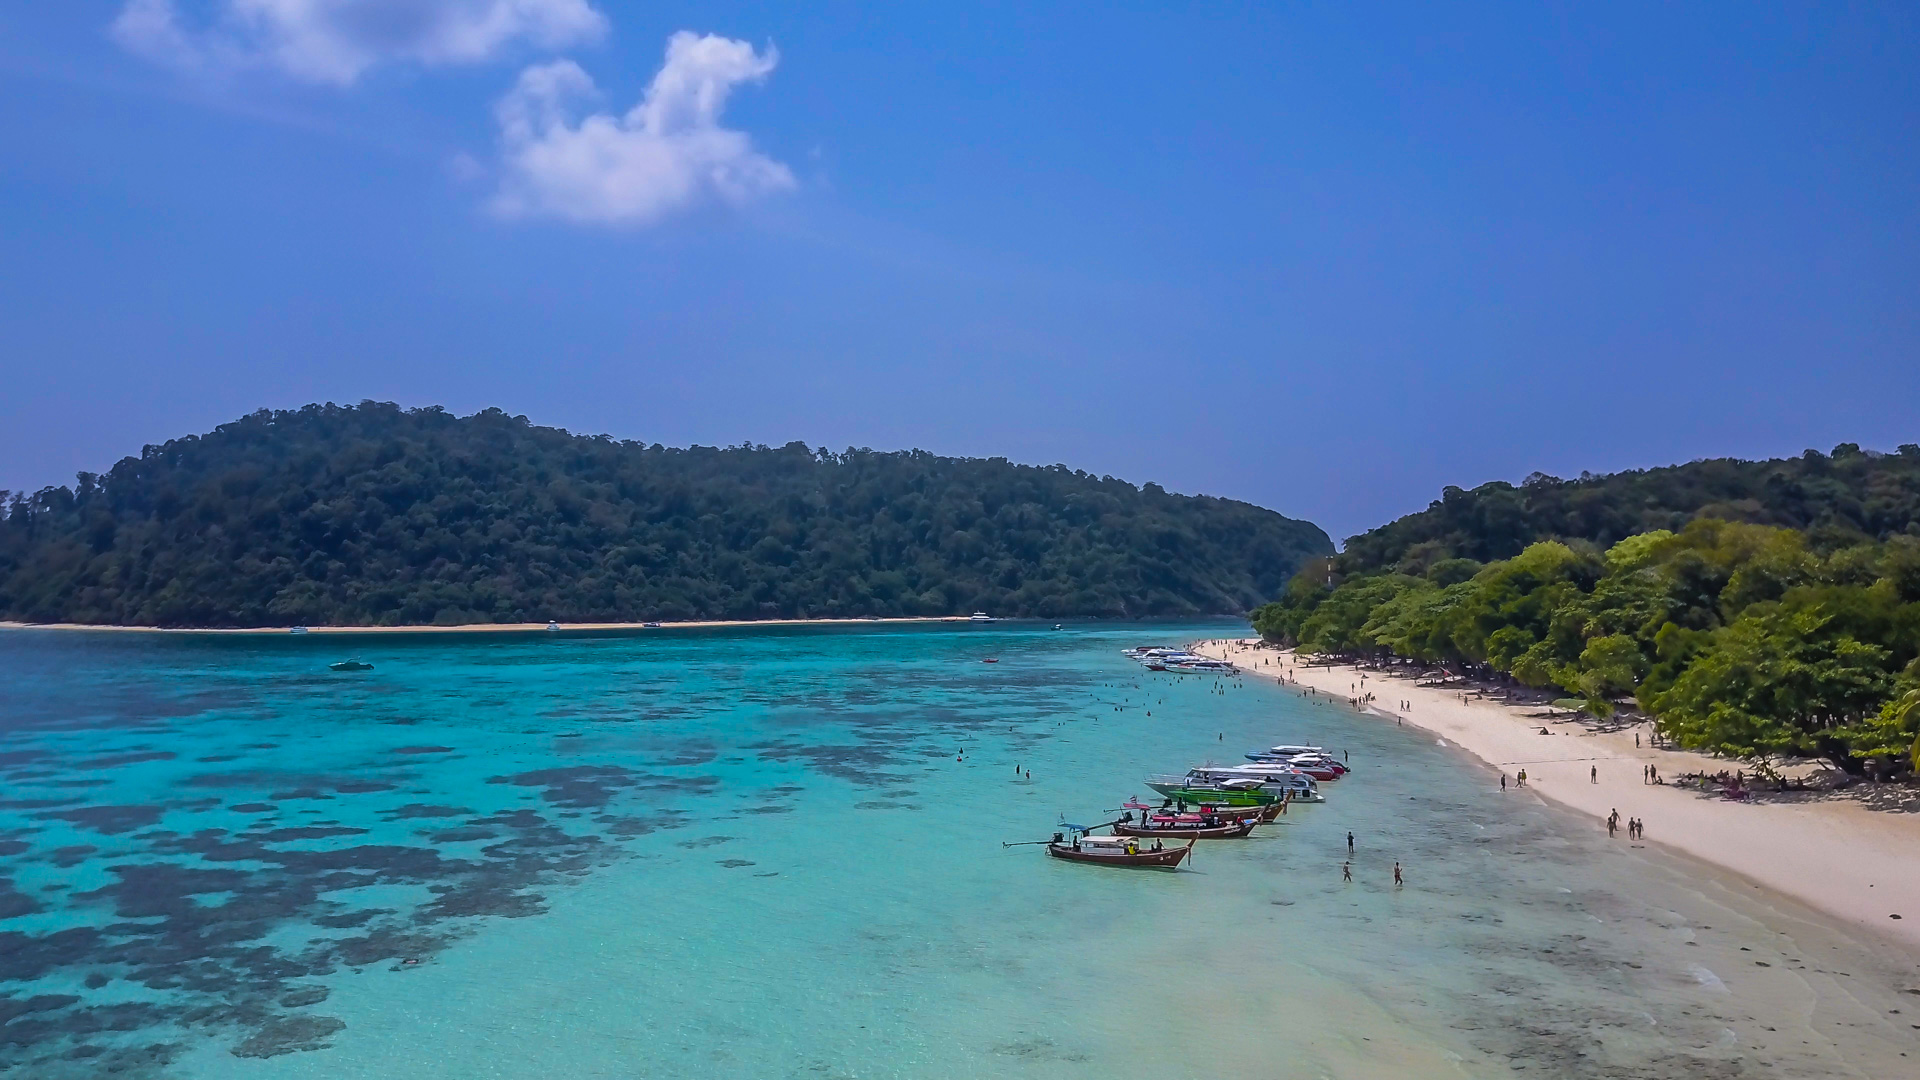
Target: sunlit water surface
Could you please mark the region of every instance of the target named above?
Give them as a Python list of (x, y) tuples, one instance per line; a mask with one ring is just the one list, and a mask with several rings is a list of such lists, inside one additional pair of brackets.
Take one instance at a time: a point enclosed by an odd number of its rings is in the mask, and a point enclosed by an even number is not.
[[(1622, 840), (1516, 791), (1430, 736), (1300, 698), (1264, 680), (1222, 681), (1147, 673), (1118, 655), (1123, 646), (1243, 633), (1242, 625), (1001, 624), (358, 638), (0, 631), (0, 662), (10, 674), (0, 748), (0, 1070), (51, 1080), (95, 1076), (229, 1078), (857, 1077), (861, 1078), (1542, 1076), (1565, 1077), (1920, 1076), (1920, 981), (1912, 959), (1742, 883)], [(1138, 779), (1284, 739), (1346, 750), (1356, 771), (1252, 840), (1204, 844), (1178, 874), (1060, 864), (1025, 842), (1147, 794)], [(349, 652), (375, 663), (371, 673), (329, 672)], [(1352, 884), (1340, 880), (1348, 830), (1358, 837)]]

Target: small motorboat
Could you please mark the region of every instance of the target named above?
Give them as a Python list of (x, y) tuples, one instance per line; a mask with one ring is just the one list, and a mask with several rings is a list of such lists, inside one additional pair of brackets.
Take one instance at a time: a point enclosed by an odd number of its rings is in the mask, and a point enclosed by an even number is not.
[(992, 664), (997, 663), (999, 659), (992, 657), (991, 657), (981, 659), (981, 663)]
[(649, 621), (647, 622), (643, 622), (642, 627), (645, 628), (659, 628), (663, 625), (656, 621)]
[(559, 623), (550, 621), (546, 627), (546, 631), (559, 631), (561, 628)]
[(970, 614), (967, 621), (974, 622), (991, 622), (996, 621), (993, 617), (985, 612), (977, 611)]
[(329, 669), (336, 672), (346, 672), (369, 671), (373, 669), (373, 664), (363, 662), (356, 658), (352, 658), (329, 665)]
[(1055, 631), (1060, 631), (1064, 629), (1064, 624), (1055, 623), (1052, 628)]
[(308, 627), (302, 625), (290, 627), (289, 633), (299, 635), (309, 633)]
[(1191, 852), (1193, 840), (1183, 847), (1146, 847), (1135, 837), (1070, 835), (1057, 834), (1046, 846), (1049, 855), (1063, 860), (1125, 867), (1175, 869)]
[(1283, 795), (1264, 790), (1264, 783), (1256, 779), (1222, 781), (1216, 784), (1200, 781), (1192, 776), (1148, 776), (1146, 785), (1163, 797), (1193, 805), (1224, 805), (1238, 807), (1263, 807), (1280, 801)]
[(1122, 805), (1122, 809), (1140, 814), (1143, 821), (1151, 814), (1192, 814), (1211, 815), (1223, 821), (1250, 821), (1256, 824), (1273, 822), (1284, 812), (1288, 799), (1283, 799), (1260, 806), (1232, 806), (1216, 803), (1204, 803), (1192, 807), (1168, 797), (1158, 806), (1147, 804), (1135, 799), (1130, 799)]

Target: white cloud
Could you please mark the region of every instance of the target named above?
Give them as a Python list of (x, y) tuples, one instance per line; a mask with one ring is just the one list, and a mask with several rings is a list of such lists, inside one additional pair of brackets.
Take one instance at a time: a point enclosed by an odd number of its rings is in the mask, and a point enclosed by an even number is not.
[(593, 81), (578, 65), (566, 60), (527, 68), (497, 109), (502, 145), (502, 185), (492, 209), (506, 217), (547, 216), (588, 223), (645, 225), (709, 199), (738, 203), (796, 186), (788, 167), (755, 151), (747, 134), (721, 127), (718, 121), (729, 94), (738, 84), (763, 81), (778, 61), (775, 49), (759, 52), (746, 42), (682, 31), (669, 38), (665, 60), (639, 104), (620, 117), (600, 111), (573, 121), (570, 103), (597, 95)]
[(427, 65), (469, 63), (489, 60), (517, 41), (556, 49), (598, 39), (607, 30), (607, 20), (585, 0), (207, 0), (198, 26), (187, 26), (174, 0), (128, 0), (110, 29), (113, 36), (125, 48), (156, 61), (187, 69), (214, 72), (256, 67), (274, 67), (295, 78), (316, 83), (350, 84), (371, 67), (384, 62), (413, 62)]

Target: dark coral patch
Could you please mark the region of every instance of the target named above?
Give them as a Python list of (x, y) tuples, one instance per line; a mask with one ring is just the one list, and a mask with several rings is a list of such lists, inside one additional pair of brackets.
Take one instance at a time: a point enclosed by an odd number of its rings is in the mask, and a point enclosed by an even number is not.
[(376, 916), (391, 913), (388, 909), (379, 909), (375, 908), (357, 911), (338, 915), (320, 916), (313, 920), (316, 925), (328, 928), (339, 929), (356, 928), (365, 924)]
[(325, 985), (306, 985), (296, 987), (281, 996), (278, 1000), (279, 1005), (286, 1008), (297, 1008), (316, 1004), (326, 999), (331, 991)]
[(270, 792), (268, 797), (278, 802), (312, 800), (330, 800), (335, 796), (313, 787), (296, 788)]
[(59, 868), (69, 868), (79, 863), (100, 849), (92, 845), (73, 845), (56, 848), (49, 852), (49, 861)]
[(154, 824), (160, 819), (164, 808), (156, 806), (96, 806), (48, 813), (44, 817), (66, 820), (106, 835), (119, 835)]
[(272, 812), (278, 810), (276, 806), (270, 803), (251, 802), (232, 805), (231, 809), (235, 812), (251, 814)]
[(605, 827), (610, 835), (623, 839), (629, 839), (663, 829), (679, 828), (686, 823), (676, 814), (664, 813), (651, 816), (610, 816), (596, 819)]
[(232, 1049), (233, 1056), (245, 1058), (265, 1058), (296, 1052), (323, 1049), (328, 1045), (325, 1040), (346, 1027), (345, 1023), (337, 1018), (321, 1016), (295, 1016), (274, 1019), (261, 1026), (255, 1033)]
[(41, 905), (31, 897), (16, 890), (10, 877), (0, 876), (0, 920), (8, 919), (41, 911)]
[(638, 779), (634, 771), (616, 766), (582, 765), (531, 771), (511, 776), (492, 778), (489, 782), (543, 788), (542, 797), (554, 805), (578, 809), (604, 806), (619, 790), (634, 787)]
[(454, 748), (450, 747), (433, 745), (421, 745), (394, 748), (390, 753), (405, 755), (436, 754), (454, 752)]
[(333, 785), (333, 790), (342, 794), (361, 794), (392, 790), (398, 785), (372, 780), (350, 780), (337, 783)]
[(385, 815), (388, 820), (402, 820), (422, 818), (442, 818), (459, 816), (474, 813), (471, 809), (458, 807), (415, 803), (405, 805), (389, 811)]
[(259, 835), (259, 839), (269, 843), (275, 843), (296, 840), (325, 838), (334, 836), (363, 835), (369, 830), (358, 828), (339, 826), (331, 827), (310, 826), (275, 829)]
[(0, 841), (0, 857), (10, 856), (20, 854), (30, 849), (31, 845), (23, 841), (15, 840)]
[(108, 755), (75, 763), (74, 767), (78, 769), (89, 769), (108, 768), (123, 765), (154, 761), (174, 760), (178, 757), (177, 753), (166, 751), (148, 751), (146, 752), (132, 752), (115, 755)]
[(102, 938), (101, 931), (91, 927), (75, 927), (43, 935), (29, 935), (16, 931), (0, 932), (0, 981), (30, 981), (41, 977), (51, 970), (82, 965), (95, 956)]
[(427, 835), (429, 842), (437, 845), (493, 839), (499, 835), (495, 830), (484, 827), (471, 826), (433, 832)]

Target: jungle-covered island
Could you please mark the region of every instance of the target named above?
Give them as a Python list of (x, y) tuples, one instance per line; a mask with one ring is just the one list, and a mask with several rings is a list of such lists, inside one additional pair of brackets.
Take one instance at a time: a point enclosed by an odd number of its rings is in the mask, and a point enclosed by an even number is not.
[(175, 439), (66, 486), (7, 496), (0, 528), (0, 620), (162, 627), (390, 625), (966, 615), (1135, 617), (1241, 613), (1278, 593), (1300, 565), (1335, 550), (1320, 528), (1241, 501), (1189, 496), (1071, 469), (910, 452), (828, 451), (802, 445), (673, 448), (571, 433), (492, 409), (470, 416), (369, 402), (256, 412), (204, 435)]
[(1349, 540), (1340, 554), (1311, 561), (1252, 619), (1262, 636), (1308, 654), (1377, 662), (1413, 661), (1563, 696), (1558, 703), (1602, 716), (1636, 710), (1679, 746), (1766, 762), (1788, 756), (1827, 758), (1851, 773), (1911, 770), (1920, 739), (1920, 446), (1909, 444), (1888, 455), (1844, 443), (1830, 453), (1759, 462), (1724, 459), (1571, 480), (1536, 474), (1517, 486), (1499, 481), (1468, 490), (1450, 487), (1429, 508)]

